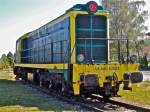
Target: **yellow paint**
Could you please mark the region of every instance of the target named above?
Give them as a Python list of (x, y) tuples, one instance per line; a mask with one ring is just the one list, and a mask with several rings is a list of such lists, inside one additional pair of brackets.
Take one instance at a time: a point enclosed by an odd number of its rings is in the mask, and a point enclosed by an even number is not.
[(75, 58), (76, 60), (75, 55), (76, 54), (75, 51), (76, 51), (75, 44), (75, 40), (76, 42), (75, 37), (76, 37), (75, 32), (75, 24), (76, 14), (74, 13), (70, 13), (70, 32), (71, 38), (70, 36), (71, 48), (71, 62), (72, 64), (75, 63)]
[[(138, 66), (140, 65), (136, 64), (98, 64), (100, 65), (96, 64), (92, 65), (82, 64), (73, 64), (73, 85), (74, 95), (79, 95), (80, 93), (80, 84), (83, 82), (80, 82), (80, 75), (83, 74), (95, 74), (99, 77), (99, 81), (100, 87), (103, 87), (103, 83), (106, 82), (105, 79), (106, 76), (112, 76), (114, 72), (117, 74), (119, 81), (122, 81), (123, 79), (123, 74), (127, 72), (131, 72), (138, 71)], [(36, 68), (53, 69), (68, 69), (68, 68), (67, 64), (15, 64), (15, 67), (19, 67)], [(116, 85), (113, 82), (112, 81), (112, 86)]]
[(17, 67), (21, 67), (32, 68), (36, 68), (49, 69), (68, 69), (68, 65), (66, 64), (16, 64), (13, 66)]
[(19, 38), (18, 47), (18, 52), (19, 52), (18, 57), (19, 59), (18, 60), (20, 64), (21, 62), (21, 53), (22, 45), (22, 41), (23, 39), (32, 37), (31, 33), (27, 33), (25, 34)]
[[(70, 36), (71, 40), (71, 62), (72, 64), (76, 63), (76, 55), (75, 57), (76, 51), (75, 45), (76, 41), (75, 43), (76, 39), (75, 40), (76, 36), (76, 31), (75, 30), (76, 26), (75, 19), (76, 21), (76, 16), (79, 14), (90, 14), (86, 11), (72, 11), (69, 13), (70, 19), (70, 32), (71, 38)], [(107, 12), (97, 12), (93, 15), (99, 15), (108, 17), (109, 15), (109, 13)], [(109, 27), (107, 27), (107, 32), (108, 30), (107, 34), (109, 37)], [(108, 25), (107, 26), (109, 25), (109, 19), (107, 22)]]
[(34, 31), (29, 33), (27, 33), (20, 37), (19, 46), (18, 50), (19, 52), (19, 64), (21, 61), (21, 54), (22, 44), (22, 40), (26, 38), (31, 38), (34, 33), (35, 32), (39, 32), (39, 30), (44, 30), (45, 28), (43, 27), (47, 27), (45, 26), (49, 27), (57, 23), (62, 21), (68, 17), (69, 17), (69, 14), (64, 14), (66, 15), (63, 15), (59, 17), (51, 22), (49, 22), (49, 23)]
[(73, 67), (73, 85), (74, 95), (79, 95), (80, 93), (80, 82), (81, 84), (80, 80), (80, 76), (78, 72), (77, 71), (78, 69), (76, 64), (74, 64)]
[(66, 14), (65, 14), (57, 18), (45, 25), (44, 26), (50, 27), (60, 22), (69, 17), (69, 13), (68, 13)]
[[(96, 74), (99, 78), (99, 86), (102, 87), (103, 87), (103, 83), (106, 82), (105, 77), (108, 76), (112, 76), (114, 72), (116, 73), (119, 81), (123, 81), (123, 75), (124, 73), (138, 71), (138, 69), (139, 65), (137, 64), (98, 64), (100, 65), (96, 64), (92, 65), (82, 64), (74, 64), (73, 67), (73, 81), (75, 84), (73, 86), (75, 96), (76, 95), (80, 94), (80, 83), (81, 85), (80, 79), (80, 75), (83, 74)], [(112, 86), (116, 85), (113, 82), (112, 81)]]
[[(121, 80), (122, 76), (121, 74), (122, 74), (125, 68), (132, 68), (133, 66), (132, 64), (132, 67), (127, 65), (123, 68), (124, 66), (117, 64), (119, 65), (102, 65), (104, 64), (96, 65), (83, 65), (75, 64), (76, 58), (75, 54), (76, 54), (75, 44), (76, 42), (75, 36), (76, 38), (75, 29), (75, 20), (77, 15), (80, 14), (90, 14), (86, 11), (72, 11), (68, 13), (61, 16), (38, 29), (30, 33), (26, 34), (22, 36), (19, 45), (19, 53), (21, 54), (18, 56), (21, 57), (22, 40), (26, 38), (30, 38), (36, 32), (38, 32), (45, 29), (46, 27), (50, 27), (61, 21), (62, 21), (68, 17), (70, 17), (70, 33), (71, 51), (69, 52), (73, 53), (71, 55), (71, 64), (73, 64), (73, 88), (75, 96), (80, 94), (80, 83), (81, 85), (80, 78), (80, 74), (97, 74), (99, 78), (100, 87), (101, 86), (103, 86), (103, 82), (105, 81), (105, 76), (110, 75), (112, 75), (113, 72), (116, 72), (118, 76)], [(51, 69), (68, 69), (68, 65), (66, 64), (16, 64), (13, 66), (18, 67), (36, 68)], [(108, 17), (109, 15), (109, 13), (105, 11), (99, 11), (101, 12), (97, 12), (93, 15), (99, 15)], [(109, 19), (107, 19), (107, 35), (109, 39)], [(121, 69), (119, 70), (110, 70), (107, 68), (111, 67), (118, 67)], [(21, 62), (21, 58), (20, 58), (20, 62)], [(104, 68), (106, 70), (103, 70)], [(100, 70), (101, 68), (102, 70)], [(129, 67), (126, 67), (127, 66)]]
[(23, 39), (32, 37), (32, 36), (35, 32), (39, 32), (40, 31), (45, 30), (46, 27), (50, 27), (56, 24), (57, 23), (61, 22), (62, 21), (68, 17), (69, 17), (69, 13), (67, 14), (65, 14), (57, 18), (43, 26), (32, 32), (27, 33), (20, 37), (21, 40), (23, 40)]
[[(19, 52), (20, 50), (19, 56), (20, 58), (21, 56), (22, 40), (26, 38), (31, 38), (34, 33), (37, 32), (38, 32), (45, 29), (46, 27), (50, 27), (56, 24), (57, 23), (61, 22), (62, 21), (68, 17), (70, 17), (70, 30), (71, 46), (72, 55), (71, 58), (71, 63), (75, 63), (75, 50), (76, 52), (75, 47), (75, 35), (76, 37), (75, 32), (75, 19), (78, 14), (90, 14), (86, 11), (72, 11), (70, 12), (65, 14), (57, 18), (43, 26), (32, 32), (27, 33), (20, 37), (19, 50), (20, 48)], [(109, 15), (109, 13), (105, 11), (105, 12), (103, 11), (101, 12), (97, 12), (93, 15), (102, 15), (108, 17)], [(19, 60), (19, 62), (21, 62), (21, 57)]]
[(34, 32), (37, 32), (45, 30), (45, 28), (51, 27), (52, 26), (64, 20), (69, 17), (69, 13), (65, 13), (67, 14), (64, 14), (60, 16), (52, 21), (41, 27), (33, 32), (32, 32), (34, 35)]
[[(110, 14), (106, 11), (100, 11), (93, 14), (96, 15), (100, 15), (104, 16), (109, 17)], [(75, 14), (73, 15), (84, 14), (90, 14), (86, 11), (73, 11), (69, 12)]]
[(26, 38), (28, 38), (32, 37), (31, 33), (27, 33), (22, 36), (21, 37), (22, 40)]
[[(95, 68), (85, 66), (83, 65), (81, 69), (84, 71), (80, 72), (79, 73), (80, 69), (79, 69), (77, 64), (75, 64), (76, 62), (76, 50), (75, 45), (76, 41), (75, 37), (76, 39), (76, 30), (75, 32), (76, 25), (75, 27), (76, 23), (75, 25), (76, 16), (79, 14), (89, 14), (88, 12), (84, 11), (73, 11), (69, 14), (70, 16), (70, 26), (71, 42), (71, 63), (74, 64), (73, 67), (73, 83), (74, 81), (73, 87), (74, 93), (75, 95), (79, 95), (80, 93), (80, 84), (83, 82), (80, 82), (80, 75), (78, 75), (84, 73), (88, 72), (85, 70), (89, 70), (88, 74), (89, 73), (95, 72), (94, 69)], [(109, 13), (107, 12), (98, 12), (93, 15), (100, 15), (108, 17), (109, 15)], [(108, 33), (107, 31), (108, 38), (109, 36), (109, 27), (108, 27), (107, 28)], [(104, 80), (106, 79), (103, 76), (102, 78), (98, 78)], [(109, 20), (108, 18), (107, 23), (108, 24), (107, 27), (109, 25)], [(101, 77), (100, 74), (96, 74), (100, 77)], [(102, 84), (101, 80), (98, 81)]]

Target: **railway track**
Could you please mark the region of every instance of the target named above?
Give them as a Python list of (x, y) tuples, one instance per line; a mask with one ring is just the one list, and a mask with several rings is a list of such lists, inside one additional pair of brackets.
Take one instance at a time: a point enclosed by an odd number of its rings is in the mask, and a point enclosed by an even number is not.
[(138, 106), (131, 104), (127, 104), (129, 103), (122, 102), (115, 100), (110, 99), (109, 102), (113, 103), (114, 104), (115, 104), (126, 107), (127, 108), (135, 110), (141, 112), (150, 112), (150, 108), (147, 108)]
[(130, 104), (111, 99), (107, 100), (105, 100), (101, 97), (96, 95), (88, 96), (77, 97), (73, 98), (75, 97), (71, 97), (65, 96), (65, 97), (45, 88), (41, 87), (38, 86), (31, 83), (26, 82), (22, 81), (20, 82), (23, 84), (25, 84), (32, 88), (36, 89), (36, 90), (41, 92), (42, 93), (49, 95), (56, 98), (56, 99), (69, 103), (69, 104), (78, 105), (90, 111), (103, 112), (117, 112), (115, 111), (121, 112), (119, 111), (123, 112), (127, 111), (138, 112), (150, 112), (150, 109), (148, 108), (146, 108)]
[[(117, 105), (121, 107), (126, 107), (124, 108), (129, 109), (139, 112), (150, 112), (150, 108), (142, 107), (143, 106), (134, 105), (129, 103), (116, 100), (111, 98), (111, 99), (106, 100), (104, 101), (112, 104)], [(103, 98), (102, 97), (97, 95), (93, 95), (92, 97), (97, 99), (98, 97), (99, 100), (103, 100)]]

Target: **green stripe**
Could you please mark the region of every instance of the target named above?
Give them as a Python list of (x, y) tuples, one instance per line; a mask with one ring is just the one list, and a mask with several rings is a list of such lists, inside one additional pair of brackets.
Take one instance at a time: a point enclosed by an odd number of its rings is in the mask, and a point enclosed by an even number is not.
[(77, 28), (77, 31), (95, 31), (104, 32), (106, 30), (104, 29), (94, 29), (90, 28), (92, 29), (86, 28)]
[[(89, 44), (85, 44), (87, 45), (83, 44), (77, 44), (78, 47), (91, 47), (91, 45)], [(105, 47), (105, 45), (92, 45), (92, 47)]]

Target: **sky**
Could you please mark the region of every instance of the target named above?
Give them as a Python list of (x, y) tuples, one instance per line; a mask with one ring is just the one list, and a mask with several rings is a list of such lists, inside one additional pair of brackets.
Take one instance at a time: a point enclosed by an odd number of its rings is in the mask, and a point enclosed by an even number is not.
[[(68, 9), (71, 7), (76, 4), (84, 4), (91, 0), (0, 0), (0, 58), (3, 53), (7, 54), (10, 50), (13, 54), (15, 52), (15, 48), (16, 40), (21, 36), (26, 33), (34, 30), (45, 24), (59, 16), (64, 13), (66, 12), (64, 11)], [(149, 10), (150, 13), (150, 11), (148, 7), (150, 7), (150, 0), (145, 0), (146, 2), (146, 6), (145, 8)], [(150, 17), (146, 23), (149, 27), (149, 32), (150, 30)], [(99, 0), (93, 0), (95, 1), (99, 4)]]

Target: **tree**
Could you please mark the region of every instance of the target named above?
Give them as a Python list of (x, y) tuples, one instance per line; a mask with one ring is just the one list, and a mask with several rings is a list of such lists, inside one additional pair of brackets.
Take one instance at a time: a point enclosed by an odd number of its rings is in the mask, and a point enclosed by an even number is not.
[(148, 67), (148, 66), (147, 53), (144, 54), (144, 55), (140, 57), (140, 66), (143, 67)]
[[(148, 11), (144, 10), (145, 2), (146, 1), (140, 0), (142, 1), (124, 0), (104, 0), (104, 5), (106, 9), (110, 11), (110, 38), (126, 38), (131, 39), (133, 40), (131, 44), (130, 43), (130, 48), (134, 51), (136, 51), (135, 47), (135, 43), (139, 43), (141, 42), (137, 42), (139, 37), (143, 36), (143, 35), (147, 29), (147, 26), (145, 26), (145, 20), (147, 19), (148, 15)], [(114, 47), (117, 48), (115, 44), (114, 43)], [(142, 45), (138, 44), (136, 45), (140, 45), (140, 46)]]
[(104, 2), (106, 9), (110, 11), (111, 13), (110, 17), (110, 21), (111, 31), (110, 29), (111, 36), (109, 37), (118, 38), (124, 38), (137, 39), (138, 36), (142, 36), (145, 30), (147, 30), (147, 28), (144, 23), (148, 16), (148, 11), (144, 10), (143, 8), (145, 5), (145, 1), (140, 1), (122, 0), (105, 0)]
[(3, 67), (6, 68), (8, 68), (9, 64), (8, 59), (6, 55), (7, 54), (3, 54), (1, 58)]
[(12, 67), (13, 66), (14, 58), (13, 54), (12, 54), (10, 51), (7, 55), (9, 65)]

